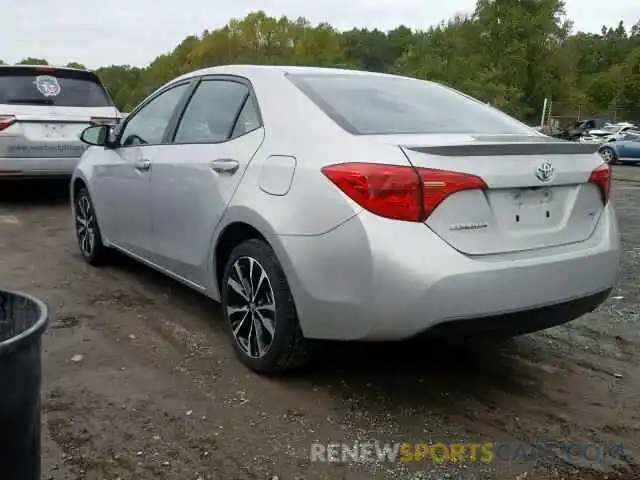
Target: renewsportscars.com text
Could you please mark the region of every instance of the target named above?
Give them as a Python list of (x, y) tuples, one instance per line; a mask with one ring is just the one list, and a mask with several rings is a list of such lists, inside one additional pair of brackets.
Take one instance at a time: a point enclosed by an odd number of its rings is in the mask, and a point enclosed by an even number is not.
[(521, 462), (555, 458), (560, 458), (568, 461), (580, 459), (589, 462), (598, 462), (603, 463), (610, 459), (620, 459), (625, 453), (622, 445), (608, 446), (594, 443), (538, 444), (500, 443), (496, 442), (474, 443), (402, 443), (357, 442), (349, 443), (311, 444), (310, 460), (314, 462), (349, 463), (418, 462), (457, 463), (480, 462), (486, 464), (494, 462)]

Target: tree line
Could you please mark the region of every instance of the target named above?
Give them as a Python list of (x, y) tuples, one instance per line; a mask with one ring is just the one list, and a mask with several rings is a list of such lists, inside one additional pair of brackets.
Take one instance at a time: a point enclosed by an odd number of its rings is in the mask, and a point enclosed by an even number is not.
[[(454, 87), (528, 122), (539, 121), (545, 97), (552, 100), (554, 114), (565, 114), (570, 117), (593, 115), (615, 115), (620, 120), (640, 120), (640, 20), (634, 25), (603, 26), (600, 33), (572, 32), (572, 23), (566, 16), (563, 0), (478, 0), (473, 13), (454, 17), (424, 31), (415, 31), (403, 26), (384, 32), (377, 29), (356, 28), (342, 32), (326, 23), (314, 25), (304, 18), (271, 17), (262, 11), (252, 12), (243, 19), (233, 19), (224, 27), (187, 37), (171, 51), (158, 57), (144, 68), (127, 65), (104, 66), (96, 70), (121, 110), (128, 111), (155, 89), (178, 75), (203, 67), (224, 64), (268, 64), (329, 66), (392, 73), (433, 80)], [(27, 58), (21, 64), (47, 64), (47, 60)]]

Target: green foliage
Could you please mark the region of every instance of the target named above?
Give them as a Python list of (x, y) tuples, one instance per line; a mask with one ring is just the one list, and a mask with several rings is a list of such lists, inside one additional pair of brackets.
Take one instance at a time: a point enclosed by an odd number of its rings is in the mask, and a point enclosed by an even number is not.
[(16, 64), (17, 65), (48, 65), (48, 61), (44, 59), (40, 59), (31, 57), (27, 57)]
[[(313, 25), (303, 18), (269, 17), (262, 11), (252, 12), (243, 19), (233, 19), (224, 27), (185, 38), (174, 50), (161, 55), (145, 68), (117, 65), (99, 68), (97, 72), (122, 110), (129, 111), (147, 95), (163, 84), (179, 75), (204, 67), (227, 64), (266, 64), (330, 66), (392, 73), (432, 80), (451, 86), (504, 110), (525, 121), (535, 121), (540, 117), (544, 97), (552, 97), (555, 113), (577, 114), (622, 111), (631, 119), (640, 120), (640, 22), (628, 29), (622, 22), (613, 27), (603, 27), (599, 34), (578, 32), (571, 35), (571, 22), (566, 19), (563, 0), (477, 0), (475, 12), (468, 16), (458, 16), (424, 31), (414, 31), (402, 25), (386, 33), (376, 29), (354, 29), (341, 33), (328, 24)], [(22, 63), (47, 64), (46, 60), (26, 59)]]
[(66, 67), (71, 68), (86, 70), (86, 67), (82, 64), (75, 62), (71, 62), (67, 64)]

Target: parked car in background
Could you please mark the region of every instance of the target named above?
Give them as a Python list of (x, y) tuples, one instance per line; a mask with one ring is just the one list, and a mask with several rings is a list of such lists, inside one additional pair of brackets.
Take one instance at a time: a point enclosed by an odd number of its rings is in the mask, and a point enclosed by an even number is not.
[(611, 170), (592, 146), (550, 138), (490, 106), (436, 83), (393, 75), (324, 68), (260, 66), (221, 66), (188, 73), (160, 88), (132, 111), (111, 136), (108, 126), (89, 127), (81, 136), (91, 147), (76, 168), (70, 188), (77, 241), (84, 260), (95, 266), (107, 261), (110, 251), (119, 250), (220, 302), (231, 341), (239, 360), (258, 373), (273, 374), (299, 366), (307, 356), (307, 339), (380, 341), (442, 335), (460, 338), (472, 333), (522, 334), (570, 321), (596, 308), (607, 297), (616, 279), (620, 255), (619, 234), (610, 198)]
[(33, 178), (59, 176), (70, 177), (86, 147), (78, 136), (88, 125), (115, 125), (119, 117), (119, 112), (99, 79), (94, 73), (84, 70), (46, 66), (13, 66), (1, 65), (0, 70), (0, 179), (15, 178)]
[(640, 164), (640, 132), (636, 133), (628, 133), (620, 139), (614, 141), (608, 142), (600, 148), (600, 153), (607, 162), (611, 164)]
[(579, 140), (586, 143), (592, 142), (595, 143), (603, 143), (621, 138), (629, 133), (633, 134), (640, 135), (640, 127), (628, 122), (624, 122), (620, 123), (608, 125), (601, 128), (602, 129), (591, 130), (584, 134)]
[(555, 136), (566, 140), (576, 141), (590, 130), (599, 129), (611, 123), (608, 119), (600, 118), (590, 118), (592, 119), (578, 120), (573, 126), (562, 131)]

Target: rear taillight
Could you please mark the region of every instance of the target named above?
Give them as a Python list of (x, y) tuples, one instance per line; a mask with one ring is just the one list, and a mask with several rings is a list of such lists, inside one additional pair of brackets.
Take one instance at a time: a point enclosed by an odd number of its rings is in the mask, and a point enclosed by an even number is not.
[(16, 119), (14, 116), (4, 116), (0, 115), (0, 131), (4, 130), (10, 126), (15, 123)]
[(117, 125), (117, 120), (113, 118), (93, 117), (90, 120), (91, 123), (95, 125), (106, 125), (113, 126)]
[(611, 179), (611, 167), (607, 163), (603, 163), (590, 174), (589, 182), (594, 184), (598, 186), (600, 190), (603, 202), (605, 204), (608, 202), (610, 194), (612, 177)]
[(418, 168), (417, 170), (423, 181), (424, 204), (425, 218), (429, 216), (441, 202), (454, 193), (465, 190), (482, 189), (486, 189), (487, 185), (481, 178), (471, 174), (424, 168)]
[(325, 166), (321, 171), (348, 196), (362, 207), (382, 217), (400, 220), (420, 222), (425, 220), (445, 198), (454, 193), (462, 190), (487, 188), (485, 182), (478, 177), (462, 173), (431, 169), (377, 164), (357, 163), (347, 163)]
[(348, 196), (362, 207), (380, 216), (399, 220), (418, 221), (423, 217), (422, 194), (421, 182), (414, 168), (410, 167), (360, 163), (346, 163), (323, 167), (322, 172)]

